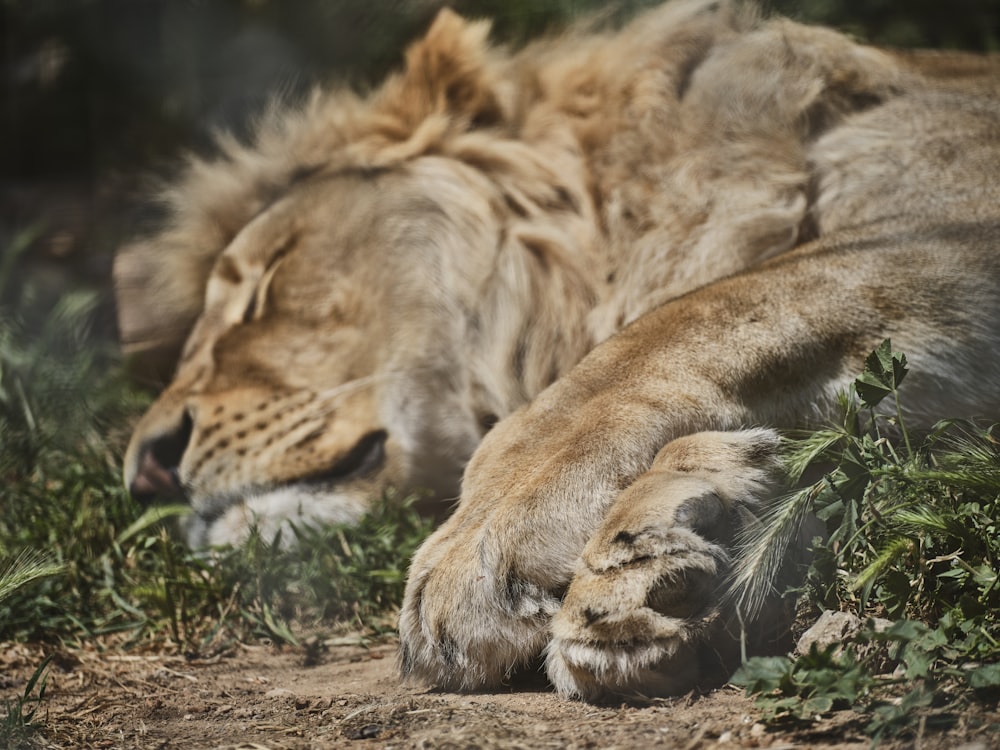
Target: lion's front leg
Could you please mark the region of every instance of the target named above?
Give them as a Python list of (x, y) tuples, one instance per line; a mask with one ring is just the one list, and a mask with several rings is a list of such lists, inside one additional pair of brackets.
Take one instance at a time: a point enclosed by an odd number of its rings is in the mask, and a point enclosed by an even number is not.
[(603, 697), (678, 694), (705, 680), (718, 679), (720, 667), (729, 669), (738, 653), (736, 619), (721, 605), (722, 583), (729, 568), (731, 543), (740, 530), (756, 519), (761, 504), (771, 496), (780, 478), (776, 434), (768, 429), (733, 432), (703, 432), (669, 442), (655, 459), (651, 468), (617, 498), (605, 520), (584, 549), (580, 565), (552, 625), (552, 638), (547, 657), (547, 675), (561, 694), (593, 700)]
[[(965, 349), (964, 339), (943, 328), (932, 351), (907, 335), (891, 316), (900, 307), (871, 308), (875, 294), (865, 280), (881, 278), (882, 263), (912, 261), (902, 250), (894, 260), (861, 250), (850, 255), (795, 253), (752, 274), (725, 280), (650, 312), (602, 344), (522, 410), (501, 421), (485, 439), (467, 466), (459, 509), (415, 556), (400, 621), (403, 673), (444, 687), (469, 688), (501, 683), (510, 672), (538, 658), (554, 634), (549, 660), (550, 675), (563, 692), (587, 695), (624, 690), (670, 690), (655, 675), (691, 666), (698, 640), (712, 644), (716, 623), (717, 582), (728, 561), (727, 542), (741, 515), (770, 491), (774, 435), (769, 432), (736, 432), (709, 440), (704, 433), (760, 425), (784, 428), (826, 418), (872, 346), (891, 332), (925, 369), (924, 392), (954, 394), (959, 407), (963, 393), (943, 387), (953, 362), (973, 362), (985, 372), (996, 364)], [(835, 272), (838, 294), (817, 296), (813, 291), (827, 288)], [(587, 545), (587, 565), (569, 590)], [(647, 475), (659, 453), (659, 468)]]

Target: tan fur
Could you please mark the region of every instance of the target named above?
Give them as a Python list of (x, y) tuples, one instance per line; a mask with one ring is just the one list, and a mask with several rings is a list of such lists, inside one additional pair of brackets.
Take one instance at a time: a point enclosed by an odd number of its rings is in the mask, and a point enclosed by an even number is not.
[(249, 147), (224, 140), (218, 161), (195, 161), (165, 196), (174, 218), (164, 231), (124, 252), (117, 267), (123, 335), (134, 351), (184, 349), (173, 381), (138, 427), (126, 460), (126, 480), (138, 490), (182, 488), (196, 512), (188, 533), (193, 544), (238, 541), (254, 523), (270, 534), (288, 523), (355, 519), (384, 488), (426, 487), (452, 497), (467, 459), (459, 507), (416, 554), (400, 623), (404, 674), (453, 688), (493, 685), (545, 653), (550, 677), (561, 693), (586, 697), (679, 691), (704, 677), (705, 652), (730, 652), (737, 614), (719, 606), (718, 583), (729, 562), (728, 544), (775, 489), (774, 430), (822, 421), (868, 351), (888, 336), (914, 363), (906, 392), (914, 426), (941, 415), (997, 415), (999, 403), (1000, 112), (991, 62), (883, 53), (831, 32), (699, 0), (681, 0), (650, 12), (616, 33), (574, 32), (509, 55), (486, 44), (487, 27), (444, 12), (406, 56), (406, 68), (365, 100), (347, 92), (319, 93), (300, 111), (274, 113)]

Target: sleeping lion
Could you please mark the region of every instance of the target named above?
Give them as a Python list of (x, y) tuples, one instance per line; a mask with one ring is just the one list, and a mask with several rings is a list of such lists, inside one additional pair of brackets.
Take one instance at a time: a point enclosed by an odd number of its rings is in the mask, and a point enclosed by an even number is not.
[(825, 422), (870, 350), (887, 337), (911, 359), (907, 419), (916, 426), (942, 416), (1000, 415), (1000, 105), (986, 59), (896, 55), (860, 45), (832, 31), (771, 19), (725, 2), (681, 0), (650, 11), (619, 31), (577, 30), (512, 53), (488, 44), (488, 25), (442, 11), (423, 39), (408, 49), (404, 69), (364, 98), (348, 91), (317, 92), (304, 106), (272, 112), (249, 145), (223, 139), (215, 160), (193, 160), (164, 196), (171, 218), (158, 234), (128, 247), (115, 263), (122, 332), (130, 352), (176, 361), (175, 377), (136, 428), (125, 461), (125, 479), (135, 497), (184, 496), (194, 510), (186, 531), (192, 546), (239, 542), (253, 525), (270, 535), (288, 524), (354, 521), (389, 487), (430, 490), (442, 508), (461, 493), (456, 509), (415, 555), (400, 623), (403, 675), (449, 688), (488, 688), (544, 658), (550, 682), (567, 696), (653, 695), (685, 690), (703, 677), (706, 664), (732, 653), (740, 615), (719, 602), (734, 537), (781, 488), (777, 430)]

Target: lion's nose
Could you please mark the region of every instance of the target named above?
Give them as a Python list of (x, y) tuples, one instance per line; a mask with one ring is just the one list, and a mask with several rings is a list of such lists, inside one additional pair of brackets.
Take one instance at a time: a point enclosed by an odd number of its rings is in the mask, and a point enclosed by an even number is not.
[(180, 498), (184, 492), (179, 477), (179, 468), (181, 460), (191, 438), (194, 423), (186, 411), (181, 422), (174, 431), (162, 434), (144, 443), (140, 448), (136, 473), (129, 483), (129, 491), (134, 500), (144, 505), (149, 504), (158, 499)]

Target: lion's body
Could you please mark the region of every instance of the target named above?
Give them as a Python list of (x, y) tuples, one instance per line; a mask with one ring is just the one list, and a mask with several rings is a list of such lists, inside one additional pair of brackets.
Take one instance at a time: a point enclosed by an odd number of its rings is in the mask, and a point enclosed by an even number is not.
[(185, 347), (175, 379), (135, 432), (125, 469), (135, 492), (184, 490), (196, 510), (190, 538), (197, 544), (239, 540), (253, 522), (270, 532), (290, 521), (353, 520), (386, 487), (432, 487), (444, 498), (457, 494), (460, 471), (488, 432), (466, 471), (459, 508), (416, 555), (401, 623), (404, 672), (443, 684), (466, 687), (493, 683), (548, 648), (549, 676), (567, 694), (680, 689), (696, 677), (694, 645), (715, 633), (715, 587), (735, 520), (754, 511), (774, 488), (773, 431), (822, 420), (869, 350), (887, 336), (914, 362), (908, 399), (915, 424), (938, 415), (998, 415), (1000, 405), (1000, 106), (990, 69), (882, 53), (827, 31), (693, 2), (678, 2), (648, 14), (617, 33), (569, 35), (508, 55), (485, 44), (486, 27), (444, 13), (408, 55), (407, 68), (365, 101), (346, 93), (320, 94), (301, 112), (276, 116), (251, 148), (229, 144), (219, 162), (194, 164), (169, 195), (174, 222), (159, 236), (121, 256), (118, 271), (124, 337), (151, 350)]

